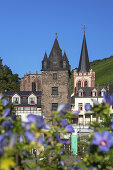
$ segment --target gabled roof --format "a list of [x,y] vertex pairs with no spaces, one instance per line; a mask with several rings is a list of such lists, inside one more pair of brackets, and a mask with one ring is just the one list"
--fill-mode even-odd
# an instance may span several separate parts
[[85,33],[84,34],[82,46],[80,58],[79,62],[78,73],[84,73],[89,72],[90,67],[89,63],[89,59],[88,55],[87,46],[86,42]]

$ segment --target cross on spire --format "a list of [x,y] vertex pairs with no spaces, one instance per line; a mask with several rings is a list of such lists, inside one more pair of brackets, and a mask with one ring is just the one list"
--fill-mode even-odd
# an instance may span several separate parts
[[84,25],[84,35],[85,33],[85,23]]
[[56,32],[56,39],[58,39],[58,34]]

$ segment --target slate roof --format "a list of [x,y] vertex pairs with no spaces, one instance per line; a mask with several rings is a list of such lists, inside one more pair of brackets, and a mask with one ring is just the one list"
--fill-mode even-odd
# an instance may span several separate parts
[[90,67],[88,54],[86,41],[85,34],[84,34],[82,46],[80,58],[79,62],[78,73],[85,73],[89,72]]
[[[57,38],[55,40],[51,51],[49,56],[48,58],[46,53],[45,53],[42,63],[42,71],[46,71],[47,69],[47,71],[51,70],[49,71],[54,70],[52,71],[56,70],[54,71],[61,70],[69,70],[70,72],[70,67],[68,59],[66,54],[64,51],[64,55],[62,55],[62,51],[59,45]],[[64,69],[63,65],[63,61],[67,62],[66,63],[66,67]]]
[[[107,87],[100,86],[102,87],[98,86],[100,87],[82,87],[77,90],[79,91],[79,89],[82,89],[83,91],[83,97],[93,97],[94,99],[94,96],[92,96],[92,90],[96,89],[98,94],[98,97],[102,97],[101,94],[101,90],[104,89],[107,91]],[[75,96],[76,98],[79,97],[77,92],[76,94],[75,92]],[[97,97],[96,95],[95,97]]]
[[42,94],[42,92],[40,91],[8,91],[4,93],[7,94],[5,95],[11,96],[15,94],[16,93],[20,95],[21,96],[28,96],[33,93],[37,96],[41,96]]

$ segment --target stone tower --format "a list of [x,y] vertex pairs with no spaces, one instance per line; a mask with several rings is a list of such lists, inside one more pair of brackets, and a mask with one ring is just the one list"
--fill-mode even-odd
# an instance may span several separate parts
[[42,62],[42,98],[41,102],[42,106],[42,113],[45,117],[48,120],[52,112],[53,111],[57,110],[58,105],[63,104],[70,103],[70,67],[68,59],[65,52],[64,51],[64,55],[62,55],[62,51],[60,47],[58,41],[56,36],[56,38],[49,56],[48,58],[46,53],[45,52],[44,58]]
[[76,92],[78,92],[78,89],[81,87],[94,87],[95,85],[95,72],[92,71],[92,69],[90,69],[89,59],[88,54],[86,41],[85,32],[84,34],[82,46],[81,53],[80,57],[78,70],[75,69],[73,72],[74,76],[74,85],[73,92],[75,92],[75,88],[76,88]]

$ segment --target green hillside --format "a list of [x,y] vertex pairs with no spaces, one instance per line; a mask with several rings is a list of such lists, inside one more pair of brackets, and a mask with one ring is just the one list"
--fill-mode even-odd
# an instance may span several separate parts
[[[104,86],[109,84],[113,84],[113,56],[110,56],[112,57],[101,59],[103,60],[95,60],[92,62],[90,62],[90,68],[92,68],[95,73],[95,85],[98,86],[96,85],[100,86],[104,85]],[[71,92],[74,90],[72,90],[73,88],[73,74],[72,72],[71,79]]]

